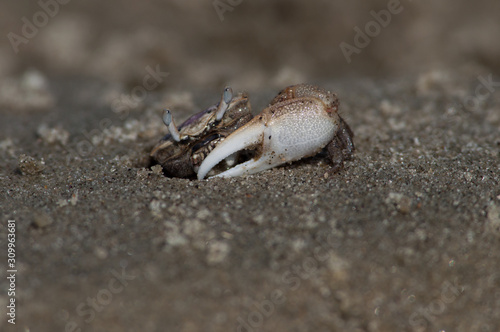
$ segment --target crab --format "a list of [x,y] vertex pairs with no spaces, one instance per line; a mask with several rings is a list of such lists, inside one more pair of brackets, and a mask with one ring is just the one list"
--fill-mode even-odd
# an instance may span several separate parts
[[[203,160],[215,146],[221,142],[231,133],[252,119],[251,107],[247,93],[239,93],[234,97],[231,87],[226,87],[222,94],[220,102],[192,116],[177,128],[170,110],[164,110],[163,121],[170,133],[162,138],[151,151],[150,155],[154,161],[162,166],[165,174],[172,177],[188,177],[195,176],[198,169]],[[237,154],[226,158],[228,165],[235,164]]]
[[256,152],[253,158],[216,175],[218,177],[232,177],[257,173],[280,165],[314,155],[326,148],[333,166],[332,171],[336,172],[342,168],[344,160],[349,159],[355,149],[352,131],[346,122],[338,114],[339,103],[336,95],[322,88],[307,84],[300,84],[284,88],[264,110],[250,121],[235,131],[213,149],[203,161],[198,169],[197,176],[199,180],[204,179],[210,170],[227,157],[243,149],[252,149]]

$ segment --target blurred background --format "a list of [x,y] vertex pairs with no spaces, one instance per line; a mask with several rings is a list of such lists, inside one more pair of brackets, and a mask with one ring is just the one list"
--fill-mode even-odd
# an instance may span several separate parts
[[[300,0],[252,1],[242,0],[98,1],[41,0],[37,1],[1,1],[0,6],[0,26],[3,36],[0,46],[0,77],[15,77],[30,69],[35,69],[49,77],[85,77],[132,86],[142,82],[146,66],[157,67],[170,74],[163,87],[181,89],[205,88],[216,89],[229,82],[240,89],[281,88],[290,83],[309,82],[349,76],[391,77],[408,75],[437,68],[454,70],[463,67],[494,73],[500,72],[500,2],[496,0],[470,1],[462,0],[421,1],[401,0],[348,1]],[[385,18],[384,24],[377,23],[374,13]],[[388,18],[380,12],[391,13]],[[352,53],[346,57],[346,49]]]

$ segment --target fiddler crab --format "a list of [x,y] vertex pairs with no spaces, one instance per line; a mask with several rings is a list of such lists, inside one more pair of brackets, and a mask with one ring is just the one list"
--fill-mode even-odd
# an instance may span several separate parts
[[[226,87],[222,95],[220,102],[192,116],[177,128],[170,110],[164,110],[163,119],[164,124],[168,127],[169,133],[158,142],[150,154],[154,161],[161,165],[165,174],[174,177],[188,177],[195,176],[201,163],[215,146],[231,133],[252,119],[251,107],[248,97],[244,92],[233,96],[232,88]],[[225,158],[228,165],[232,166],[237,160],[237,154]]]
[[[171,134],[164,137],[152,151],[151,156],[161,164],[166,172],[175,176],[189,176],[196,172],[198,180],[204,179],[211,170],[224,160],[230,167],[236,162],[238,153],[244,150],[254,150],[253,158],[214,175],[216,177],[232,177],[257,173],[280,165],[314,155],[325,148],[333,165],[332,171],[337,171],[342,168],[344,160],[349,159],[355,149],[352,131],[338,113],[339,103],[336,95],[322,88],[307,84],[300,84],[284,88],[260,114],[252,118],[247,95],[241,95],[233,101],[229,88],[225,90],[220,103],[190,118],[177,129],[174,124],[168,111],[164,114],[164,121]],[[230,116],[231,112],[236,112],[237,116]],[[214,110],[206,115],[209,109]],[[212,116],[213,111],[218,115]]]

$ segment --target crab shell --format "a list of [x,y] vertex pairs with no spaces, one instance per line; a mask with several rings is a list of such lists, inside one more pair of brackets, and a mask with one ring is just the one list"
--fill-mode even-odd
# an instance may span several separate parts
[[179,177],[187,177],[195,175],[195,171],[209,152],[228,135],[252,119],[251,106],[248,97],[245,93],[241,93],[231,100],[227,110],[221,120],[216,121],[216,113],[219,103],[212,106],[192,116],[179,126],[180,142],[175,141],[169,133],[162,138],[153,149],[150,155],[158,164],[162,165],[164,171],[168,176]]
[[278,95],[271,101],[270,106],[292,99],[301,98],[316,98],[321,100],[332,112],[338,112],[339,102],[336,94],[330,92],[322,88],[309,84],[299,84],[287,87],[278,93]]

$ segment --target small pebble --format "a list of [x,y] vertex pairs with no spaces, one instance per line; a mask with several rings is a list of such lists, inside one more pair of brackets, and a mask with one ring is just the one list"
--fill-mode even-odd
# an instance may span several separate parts
[[18,167],[22,174],[25,175],[34,175],[42,172],[45,167],[45,163],[43,159],[43,158],[39,161],[32,157],[25,155],[26,154],[21,154],[18,159]]
[[385,200],[386,204],[391,205],[395,205],[395,206],[399,212],[404,213],[408,213],[410,212],[411,204],[412,202],[410,198],[404,195],[399,193],[391,192]]
[[51,216],[44,212],[38,212],[34,214],[33,221],[33,225],[38,228],[44,228],[52,224],[53,222],[53,220]]
[[220,263],[224,261],[228,255],[230,251],[230,247],[226,242],[220,241],[213,241],[208,244],[208,248],[207,261],[208,264],[215,264]]

